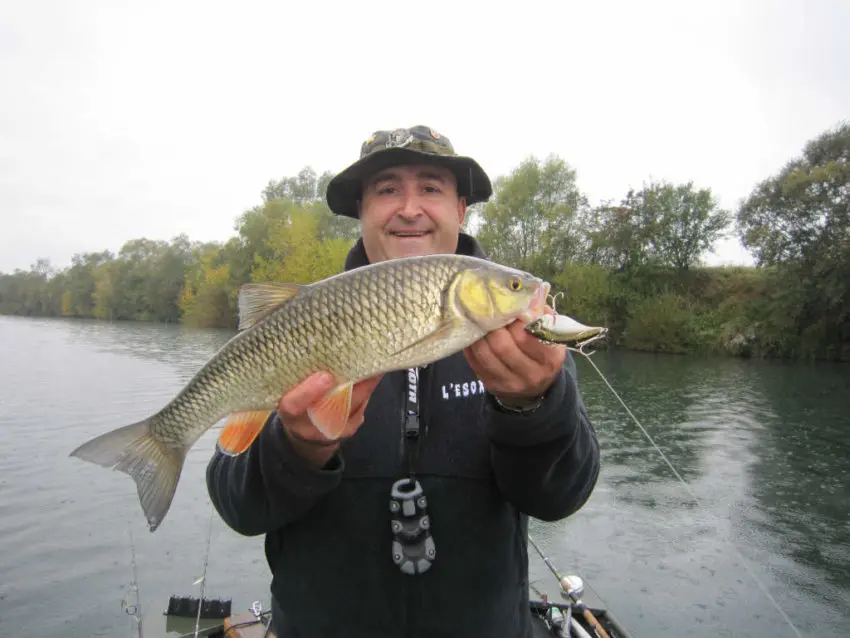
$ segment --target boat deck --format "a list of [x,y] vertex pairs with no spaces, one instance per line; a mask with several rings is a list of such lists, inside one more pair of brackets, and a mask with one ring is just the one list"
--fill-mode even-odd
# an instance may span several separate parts
[[[266,633],[266,626],[249,610],[234,610],[225,618],[202,618],[197,636],[206,638],[276,638],[272,632]],[[562,599],[557,582],[551,578],[531,582],[530,590],[531,605],[535,638],[553,638],[542,619],[546,610],[546,604],[540,600],[545,596],[547,603],[559,606],[566,615],[570,601]],[[146,613],[143,619],[143,635],[147,638],[185,638],[194,637],[196,617],[170,615],[159,611]],[[589,587],[582,596],[582,600],[613,638],[631,638],[628,633]],[[584,624],[579,611],[574,606],[573,616]]]
[[266,628],[264,624],[257,621],[256,617],[250,612],[236,613],[226,619],[223,626],[224,634],[228,638],[276,638],[276,635],[270,630],[266,634]]

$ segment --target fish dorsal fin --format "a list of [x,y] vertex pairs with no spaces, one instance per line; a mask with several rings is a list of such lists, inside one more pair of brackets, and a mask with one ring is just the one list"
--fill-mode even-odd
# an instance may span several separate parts
[[239,291],[238,303],[239,321],[238,330],[244,330],[251,327],[263,319],[275,309],[298,294],[301,287],[297,284],[287,283],[250,283],[242,286]]

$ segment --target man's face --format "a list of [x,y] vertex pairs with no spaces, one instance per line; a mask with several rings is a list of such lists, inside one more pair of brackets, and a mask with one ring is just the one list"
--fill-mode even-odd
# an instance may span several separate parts
[[466,213],[466,199],[458,197],[455,176],[447,168],[425,165],[410,165],[389,168],[378,172],[364,183],[362,201],[358,202],[362,237],[366,253],[371,263],[402,257],[432,254],[453,254],[456,250],[460,228]]

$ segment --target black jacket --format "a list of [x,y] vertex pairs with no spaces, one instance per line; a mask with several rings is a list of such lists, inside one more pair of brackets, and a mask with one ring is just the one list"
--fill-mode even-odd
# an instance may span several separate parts
[[[522,416],[501,411],[479,383],[461,352],[422,369],[420,378],[423,427],[428,429],[418,446],[416,473],[426,492],[437,556],[430,570],[417,576],[403,575],[391,560],[390,486],[409,469],[400,452],[407,385],[406,372],[387,373],[371,397],[362,426],[323,470],[314,469],[294,453],[275,413],[250,448],[238,458],[215,454],[208,465],[207,484],[214,505],[230,527],[244,535],[266,534],[266,555],[273,577],[271,587],[276,630],[280,638],[478,637],[531,638],[528,596],[527,515],[550,522],[575,513],[587,501],[600,471],[597,439],[577,389],[575,363],[569,356],[562,372],[537,411]],[[346,260],[346,270],[368,263],[359,241]],[[473,238],[462,234],[458,252],[483,256]]]

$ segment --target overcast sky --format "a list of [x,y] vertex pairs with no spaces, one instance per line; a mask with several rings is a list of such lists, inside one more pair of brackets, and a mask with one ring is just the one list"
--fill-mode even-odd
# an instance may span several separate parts
[[[195,240],[223,240],[232,235],[235,217],[258,202],[265,183],[311,165],[317,171],[338,171],[358,156],[360,143],[376,129],[426,124],[449,137],[459,152],[474,156],[493,177],[511,171],[525,156],[556,153],[577,169],[580,188],[595,202],[618,198],[647,179],[663,179],[711,188],[730,210],[759,182],[800,152],[806,141],[850,117],[850,1],[668,2],[513,2],[499,10],[493,2],[297,2],[14,1],[0,0],[0,271],[27,268],[41,256],[64,268],[74,252],[116,250],[130,238],[168,239],[182,232]],[[710,261],[739,263],[745,258],[735,240]]]

